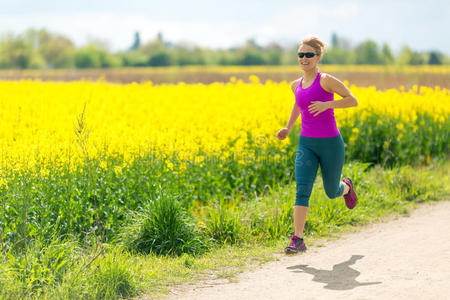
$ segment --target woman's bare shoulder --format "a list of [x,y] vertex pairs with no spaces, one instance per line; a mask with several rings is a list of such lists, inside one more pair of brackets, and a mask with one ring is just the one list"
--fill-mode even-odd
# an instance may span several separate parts
[[291,87],[293,92],[295,93],[295,91],[301,78],[301,77],[291,82]]
[[340,80],[334,76],[330,74],[326,73],[321,73],[321,81],[323,81],[327,83],[334,82],[341,82],[341,80]]
[[326,91],[331,92],[332,92],[332,88],[331,87],[333,83],[336,79],[335,77],[327,73],[321,73],[320,82],[321,85]]
[[335,78],[331,75],[332,74],[326,73],[321,72],[321,80],[323,80],[327,81],[331,79],[331,78]]

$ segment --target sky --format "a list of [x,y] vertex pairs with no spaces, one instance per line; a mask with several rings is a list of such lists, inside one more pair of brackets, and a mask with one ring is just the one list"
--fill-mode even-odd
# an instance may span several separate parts
[[66,35],[79,47],[93,40],[101,40],[106,42],[111,51],[124,50],[132,45],[136,30],[140,33],[141,41],[145,42],[155,38],[158,32],[162,33],[165,40],[172,42],[188,42],[208,48],[226,48],[242,45],[247,39],[254,39],[258,44],[265,45],[273,41],[285,46],[296,45],[306,36],[315,35],[329,45],[333,31],[339,36],[347,38],[353,46],[371,38],[380,45],[387,42],[396,53],[405,45],[417,51],[436,50],[450,55],[450,0],[429,0],[425,1],[409,0],[345,0],[341,1],[327,0],[304,0],[300,1],[282,0],[228,0],[224,1],[204,0],[158,0],[79,0],[75,1],[55,0],[0,0],[0,34],[11,32],[18,35],[30,27],[38,29],[44,28],[52,32]]

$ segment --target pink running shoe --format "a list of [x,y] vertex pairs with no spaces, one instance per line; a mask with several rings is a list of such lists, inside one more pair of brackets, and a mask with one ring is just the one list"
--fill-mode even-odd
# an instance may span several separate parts
[[356,206],[357,202],[357,198],[351,179],[347,177],[344,177],[342,181],[346,183],[350,188],[349,192],[345,195],[343,195],[346,205],[349,209],[353,209]]
[[307,249],[303,239],[304,238],[300,238],[294,235],[294,236],[291,237],[291,241],[289,245],[285,249],[285,253],[288,254],[293,254],[304,251]]

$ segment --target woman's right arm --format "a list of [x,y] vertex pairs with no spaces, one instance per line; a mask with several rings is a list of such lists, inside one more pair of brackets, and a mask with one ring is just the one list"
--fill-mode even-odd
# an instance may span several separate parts
[[300,109],[296,103],[294,103],[289,120],[286,126],[286,127],[289,131],[290,132],[300,114]]
[[[300,114],[300,109],[294,100],[294,103],[289,120],[286,126],[286,127],[289,131],[290,132]],[[297,87],[299,80],[299,78],[291,83],[291,88],[295,97],[295,91]]]
[[[285,139],[290,132],[300,114],[300,109],[294,100],[294,103],[289,120],[285,128],[280,129],[277,134],[276,136],[281,140]],[[295,90],[297,86],[298,82],[298,80],[296,80],[291,83],[291,87],[294,94],[295,96]]]

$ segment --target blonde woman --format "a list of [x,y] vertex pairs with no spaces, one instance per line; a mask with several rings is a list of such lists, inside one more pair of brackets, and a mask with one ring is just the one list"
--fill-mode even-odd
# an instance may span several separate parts
[[[303,232],[309,205],[309,200],[319,165],[320,165],[324,188],[327,196],[332,199],[343,195],[346,204],[349,209],[354,208],[357,203],[357,199],[351,179],[345,176],[341,182],[341,174],[344,162],[345,152],[343,139],[336,125],[334,114],[334,109],[352,107],[357,106],[357,101],[348,88],[338,79],[331,75],[319,72],[318,64],[325,50],[325,44],[316,37],[308,37],[303,40],[298,49],[298,61],[303,71],[303,76],[292,82],[291,87],[296,99],[288,122],[285,128],[280,129],[276,135],[278,139],[284,140],[290,132],[299,115],[301,115],[301,128],[295,162],[295,173],[297,190],[294,208],[294,234],[291,238],[290,244],[285,248],[285,253],[290,254],[307,250],[303,237]],[[334,93],[339,95],[343,98],[334,102]]]

